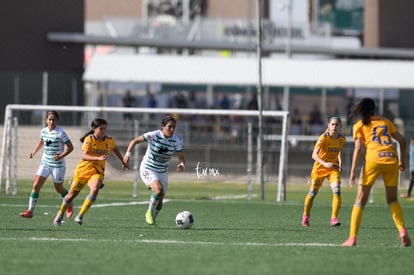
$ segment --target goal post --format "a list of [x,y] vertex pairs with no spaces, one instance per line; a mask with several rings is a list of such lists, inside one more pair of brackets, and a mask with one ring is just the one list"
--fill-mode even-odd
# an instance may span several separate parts
[[[90,122],[97,117],[102,117],[106,119],[112,115],[117,114],[119,118],[124,113],[129,113],[139,115],[156,115],[171,114],[189,117],[190,122],[194,117],[199,116],[207,117],[211,116],[220,117],[235,117],[252,118],[257,120],[259,114],[259,110],[240,110],[206,109],[189,109],[167,108],[139,108],[117,107],[77,106],[53,105],[39,105],[11,104],[6,106],[5,110],[3,134],[0,161],[0,193],[1,195],[2,185],[5,180],[6,194],[9,192],[12,179],[13,161],[11,152],[19,148],[13,148],[17,139],[19,124],[16,120],[18,112],[45,112],[48,110],[55,110],[61,113],[78,113],[80,117],[79,121],[83,125],[89,126]],[[287,143],[288,111],[277,111],[263,110],[262,115],[263,119],[271,120],[277,119],[281,121],[280,126],[280,146],[278,182],[277,201],[285,201],[287,161]],[[191,134],[196,134],[196,132],[187,131],[187,136],[183,137],[185,143],[187,137],[191,137]],[[112,128],[112,121],[110,118],[108,121]],[[257,136],[256,131],[252,131],[253,136]],[[130,131],[135,133],[134,125]],[[273,172],[277,170],[276,167],[272,167]],[[140,127],[141,130],[147,130],[143,127]],[[181,125],[181,119],[179,118],[179,125]],[[247,172],[247,167],[243,170]],[[247,123],[243,126],[247,127]],[[66,127],[64,123],[62,126]]]

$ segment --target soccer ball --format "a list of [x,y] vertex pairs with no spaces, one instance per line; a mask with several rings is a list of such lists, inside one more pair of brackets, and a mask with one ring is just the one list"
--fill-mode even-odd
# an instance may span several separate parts
[[191,228],[194,223],[194,218],[192,213],[188,211],[183,211],[179,213],[178,213],[176,217],[176,223],[177,227],[183,229],[187,229]]

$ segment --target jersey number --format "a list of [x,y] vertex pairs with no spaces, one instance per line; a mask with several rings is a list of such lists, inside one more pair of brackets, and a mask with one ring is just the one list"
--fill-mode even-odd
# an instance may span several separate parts
[[388,145],[392,143],[391,137],[389,136],[388,131],[388,127],[385,125],[377,127],[376,126],[373,130],[373,136],[372,140],[375,142],[377,142],[382,145]]

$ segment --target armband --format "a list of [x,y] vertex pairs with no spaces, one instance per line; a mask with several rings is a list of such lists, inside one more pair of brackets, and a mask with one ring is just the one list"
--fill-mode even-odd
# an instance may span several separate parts
[[125,154],[126,157],[131,157],[131,152],[129,151],[128,150]]

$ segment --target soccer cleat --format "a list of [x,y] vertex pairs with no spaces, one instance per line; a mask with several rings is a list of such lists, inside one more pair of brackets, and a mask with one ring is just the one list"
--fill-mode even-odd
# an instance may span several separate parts
[[303,215],[302,220],[302,226],[307,227],[311,226],[310,225],[310,217],[306,215]]
[[63,219],[63,215],[62,215],[59,213],[58,212],[55,218],[53,223],[55,227],[60,227]]
[[31,218],[33,217],[33,213],[29,210],[25,210],[24,212],[20,213],[20,216],[26,218]]
[[411,245],[411,241],[409,237],[408,233],[406,229],[404,229],[400,231],[399,237],[400,243],[401,241],[401,246],[406,247],[412,246]]
[[73,214],[73,203],[71,203],[67,209],[66,216],[67,218],[71,218]]
[[146,213],[145,217],[146,219],[146,223],[150,225],[153,225],[154,224],[154,220],[152,215],[152,211],[148,210]]
[[331,218],[331,222],[330,222],[332,227],[337,227],[341,225],[341,224],[337,218]]
[[78,225],[82,225],[83,221],[83,217],[82,216],[78,214],[75,218],[74,221],[74,222],[80,224]]
[[356,245],[356,238],[354,237],[352,238],[348,238],[342,245],[342,246],[347,247],[357,246]]
[[399,197],[403,198],[407,198],[412,197],[407,193],[403,193],[399,195],[401,196]]

